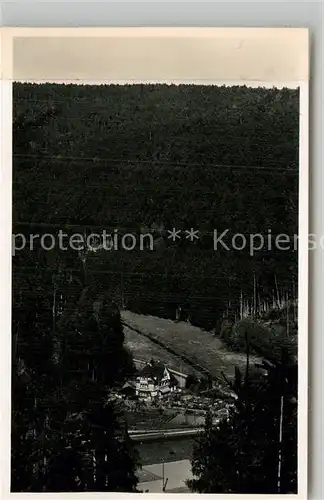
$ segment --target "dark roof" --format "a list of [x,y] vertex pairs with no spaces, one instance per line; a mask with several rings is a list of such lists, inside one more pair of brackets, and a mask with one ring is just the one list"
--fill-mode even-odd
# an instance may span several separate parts
[[[147,378],[156,379],[160,382],[163,377],[164,371],[166,369],[168,370],[166,366],[165,366],[160,363],[155,363],[151,364],[148,364],[139,372],[139,376]],[[172,373],[169,372],[171,385],[178,385],[178,381],[177,380]]]
[[148,364],[139,372],[139,376],[144,377],[161,380],[163,376],[165,368],[165,366],[159,363],[156,363],[152,364]]

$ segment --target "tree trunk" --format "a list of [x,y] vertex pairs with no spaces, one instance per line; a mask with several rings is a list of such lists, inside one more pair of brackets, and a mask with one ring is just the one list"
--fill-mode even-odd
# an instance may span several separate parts
[[282,394],[280,401],[280,412],[279,433],[279,442],[278,463],[278,472],[277,479],[278,477],[277,485],[278,493],[282,492],[281,491],[281,478],[282,458],[282,446],[283,426],[283,415],[284,401],[284,397]]

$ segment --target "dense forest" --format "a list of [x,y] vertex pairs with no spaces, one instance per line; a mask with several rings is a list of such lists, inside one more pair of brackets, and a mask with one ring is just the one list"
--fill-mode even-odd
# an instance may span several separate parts
[[[15,233],[56,233],[60,229],[69,233],[87,233],[118,230],[119,234],[151,232],[155,239],[154,249],[95,253],[87,256],[87,272],[107,287],[116,301],[135,311],[175,318],[177,306],[189,311],[192,323],[208,329],[219,328],[219,320],[229,312],[238,317],[242,306],[255,314],[297,297],[297,252],[266,248],[250,256],[249,248],[239,251],[213,250],[213,230],[221,232],[229,228],[229,234],[272,233],[272,238],[281,233],[293,236],[298,230],[298,173],[299,99],[298,90],[233,87],[145,85],[99,86],[14,84],[14,114],[17,120],[14,147],[14,191],[13,220]],[[166,230],[174,228],[183,230],[193,228],[200,230],[200,239],[194,242],[168,239]],[[75,252],[66,252],[60,264],[78,273]],[[19,125],[21,118],[30,122],[27,150]],[[27,263],[33,268],[35,257],[20,251],[15,260]],[[36,118],[47,113],[49,118],[38,123]],[[41,256],[47,262],[54,252]]]
[[227,420],[223,420],[218,426],[212,423],[211,415],[207,413],[204,433],[199,436],[194,446],[192,461],[192,470],[195,478],[188,482],[192,491],[200,493],[265,494],[283,493],[296,494],[298,490],[297,463],[297,391],[298,385],[297,364],[290,359],[284,349],[279,360],[275,362],[265,359],[261,365],[266,371],[265,377],[252,381],[248,370],[244,373],[236,370],[235,379],[230,385],[238,396]]
[[[123,413],[109,395],[134,373],[132,357],[125,347],[120,308],[175,319],[189,319],[193,324],[213,331],[235,350],[272,350],[280,356],[284,339],[297,334],[297,252],[263,249],[251,256],[248,249],[240,251],[213,250],[213,230],[235,233],[296,234],[298,227],[298,146],[299,96],[297,90],[232,87],[154,85],[94,86],[15,83],[14,87],[13,198],[13,234],[56,234],[60,229],[69,235],[97,233],[102,231],[139,234],[150,232],[154,235],[154,250],[78,252],[71,249],[46,251],[37,244],[34,249],[17,251],[13,257],[12,402],[12,491],[136,491],[138,458],[129,439]],[[193,229],[200,230],[200,238],[194,242],[167,239],[167,229]],[[198,491],[232,491],[225,484],[228,478],[215,478],[216,484],[206,486],[204,474],[210,472],[207,466],[199,484],[191,485]],[[277,431],[279,393],[269,383],[266,387],[275,399],[274,435]],[[220,437],[206,429],[208,445]],[[256,404],[255,422],[265,410]],[[198,449],[194,461],[198,468],[200,457]],[[204,455],[206,442],[201,443]],[[289,484],[286,491],[296,488]]]

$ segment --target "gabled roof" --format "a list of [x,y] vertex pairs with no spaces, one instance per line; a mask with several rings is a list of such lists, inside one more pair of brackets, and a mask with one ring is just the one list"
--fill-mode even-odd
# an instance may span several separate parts
[[142,377],[156,379],[160,381],[163,377],[165,369],[165,366],[159,363],[155,363],[153,364],[148,364],[139,372],[139,376]]
[[161,381],[164,375],[165,370],[167,370],[170,378],[170,384],[173,386],[178,385],[177,379],[175,378],[173,374],[168,371],[168,368],[160,363],[151,363],[153,364],[148,364],[140,371],[138,375],[139,377],[155,379],[159,382]]

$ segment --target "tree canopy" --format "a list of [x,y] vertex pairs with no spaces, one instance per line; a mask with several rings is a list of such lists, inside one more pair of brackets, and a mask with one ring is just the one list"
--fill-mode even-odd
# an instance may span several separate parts
[[[88,258],[88,272],[95,275],[118,301],[134,311],[175,318],[176,307],[188,308],[193,324],[212,330],[228,308],[238,312],[241,295],[251,305],[255,275],[257,304],[273,301],[274,295],[297,297],[297,252],[277,250],[273,242],[276,236],[283,233],[292,236],[298,232],[298,182],[299,90],[186,85],[113,85],[103,86],[14,84],[14,111],[18,125],[21,115],[29,122],[36,117],[37,121],[29,127],[27,140],[17,124],[14,136],[14,194],[13,215],[14,229],[18,232],[56,233],[60,228],[68,234],[117,230],[119,235],[151,232],[155,239],[154,250],[113,251],[92,253]],[[273,245],[250,255],[248,247],[241,251],[214,248],[214,228],[220,233],[229,228],[227,244],[235,233],[269,235]],[[192,243],[184,237],[174,242],[166,236],[173,227],[182,230],[199,229],[200,239]],[[75,260],[72,255],[69,266],[73,268]]]
[[213,425],[211,418],[207,416],[204,434],[197,440],[193,453],[192,468],[194,479],[189,482],[192,491],[202,493],[225,493],[254,494],[297,493],[297,365],[283,354],[280,362],[273,363],[265,360],[262,366],[265,372],[264,379],[250,381],[248,376],[242,375],[237,369],[235,381],[230,385],[237,395],[236,403],[229,413],[228,419],[217,425]]

